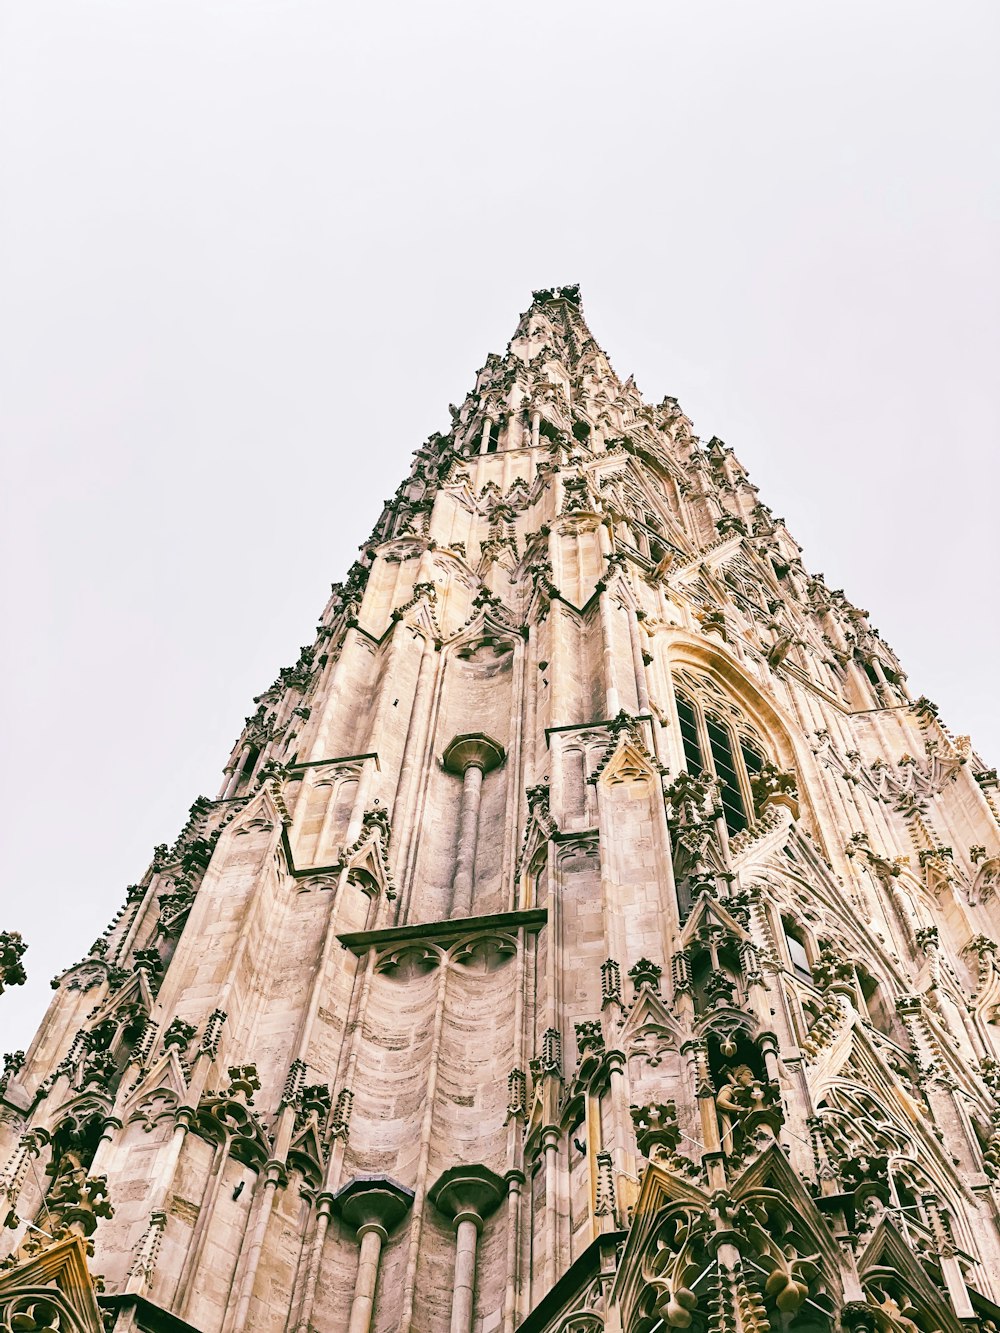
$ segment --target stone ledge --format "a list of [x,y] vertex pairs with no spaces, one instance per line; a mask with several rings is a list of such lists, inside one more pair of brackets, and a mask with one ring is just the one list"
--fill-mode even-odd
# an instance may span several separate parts
[[547,922],[547,909],[535,909],[439,921],[342,934],[337,937],[343,946],[360,957],[371,948],[412,941],[441,941],[473,933],[502,930],[510,933],[523,928],[529,933],[538,933]]
[[110,1312],[116,1317],[123,1312],[131,1312],[132,1318],[129,1322],[142,1333],[201,1333],[198,1328],[150,1300],[137,1294],[125,1293],[98,1297],[98,1304],[102,1312]]

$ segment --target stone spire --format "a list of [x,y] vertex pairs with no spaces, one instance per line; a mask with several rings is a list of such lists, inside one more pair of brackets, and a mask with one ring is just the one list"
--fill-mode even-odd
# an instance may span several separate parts
[[[775,1327],[955,1332],[1000,1320],[1000,1079],[997,777],[908,685],[900,664],[858,607],[803,566],[800,549],[722,440],[701,441],[674,398],[650,406],[614,369],[586,326],[577,287],[537,291],[503,355],[490,355],[444,431],[426,440],[296,660],[254,702],[214,799],[199,798],[174,843],[162,845],[89,955],[56,979],[52,1007],[29,1051],[6,1060],[0,1114],[0,1190],[11,1258],[0,1286],[0,1323],[47,1328],[46,1282],[89,1261],[108,1328],[161,1328],[173,1317],[205,1333],[272,1327],[304,1333],[467,1333],[471,1330],[763,1333]],[[94,1326],[95,1295],[82,1280],[51,1303],[66,1321]]]

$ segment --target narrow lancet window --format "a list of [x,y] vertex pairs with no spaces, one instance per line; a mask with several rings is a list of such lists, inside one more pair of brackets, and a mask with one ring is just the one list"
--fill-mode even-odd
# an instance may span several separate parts
[[676,699],[682,743],[687,771],[693,776],[700,776],[704,768],[699,738],[696,714],[693,705],[682,695],[678,694]]
[[708,714],[705,719],[714,767],[720,783],[722,801],[726,825],[731,834],[741,831],[747,827],[747,814],[741,790],[729,731],[720,721]]

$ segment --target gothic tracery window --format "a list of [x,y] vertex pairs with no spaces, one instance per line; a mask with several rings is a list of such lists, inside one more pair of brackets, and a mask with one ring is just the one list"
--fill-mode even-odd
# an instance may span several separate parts
[[677,678],[680,685],[676,697],[679,725],[686,769],[693,776],[708,776],[718,779],[725,824],[731,836],[740,832],[755,821],[750,781],[761,771],[764,761],[763,745],[742,715],[711,682],[679,672]]

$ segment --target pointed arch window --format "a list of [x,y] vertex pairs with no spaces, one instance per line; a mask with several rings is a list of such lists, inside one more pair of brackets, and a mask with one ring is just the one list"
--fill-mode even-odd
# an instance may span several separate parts
[[498,451],[503,424],[501,420],[490,423],[488,433],[484,432],[482,452],[489,454],[494,453]]
[[811,983],[813,979],[812,967],[805,935],[797,925],[782,917],[782,926],[786,946],[793,973],[801,979]]
[[679,728],[686,769],[693,776],[709,776],[718,779],[725,822],[731,836],[748,828],[755,821],[750,781],[761,771],[764,761],[763,748],[740,715],[719,693],[714,697],[711,689],[700,689],[702,683],[681,675],[682,685],[676,694]]

